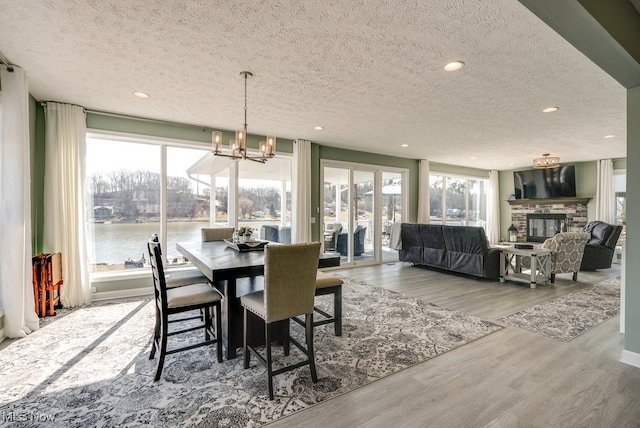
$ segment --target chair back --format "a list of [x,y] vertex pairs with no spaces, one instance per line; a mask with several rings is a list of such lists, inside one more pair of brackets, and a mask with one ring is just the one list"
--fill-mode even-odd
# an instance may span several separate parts
[[551,269],[552,273],[566,273],[579,272],[587,242],[590,238],[590,234],[585,232],[563,232],[555,235],[544,242],[542,248],[552,249],[551,264]]
[[264,287],[264,303],[267,323],[286,319],[299,315],[312,313],[314,306],[315,288],[320,248],[320,242],[313,243],[282,245],[266,245],[265,250]]
[[154,292],[157,308],[164,314],[167,306],[167,291],[161,248],[160,244],[157,240],[157,235],[154,234],[148,242],[148,248],[150,259],[151,268],[154,285]]
[[202,242],[217,241],[221,241],[225,239],[231,240],[235,229],[232,227],[215,227],[211,228],[202,228],[201,230]]

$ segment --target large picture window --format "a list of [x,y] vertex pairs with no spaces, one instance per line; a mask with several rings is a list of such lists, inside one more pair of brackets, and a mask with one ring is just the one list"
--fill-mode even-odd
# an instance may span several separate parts
[[[87,177],[90,196],[87,209],[90,228],[88,247],[92,273],[145,267],[148,261],[146,242],[154,232],[160,234],[163,221],[166,225],[167,243],[165,253],[168,264],[184,262],[174,249],[177,241],[192,240],[200,237],[200,228],[209,224],[209,187],[188,177],[186,171],[189,166],[204,154],[205,150],[180,147],[168,147],[162,144],[144,143],[89,135],[87,139]],[[166,165],[162,163],[162,150],[167,150]],[[161,191],[164,185],[166,198],[163,206]]]
[[430,222],[434,224],[463,225],[486,227],[487,213],[487,199],[488,179],[431,174],[430,179]]
[[86,210],[90,227],[88,247],[92,273],[101,273],[144,270],[149,268],[146,244],[153,232],[159,235],[168,267],[189,264],[176,250],[176,242],[201,240],[201,228],[212,225],[251,226],[258,234],[264,225],[276,225],[282,237],[287,237],[291,219],[291,158],[285,155],[279,155],[265,164],[214,157],[209,150],[196,143],[172,142],[160,139],[105,135],[90,133],[87,137],[87,177],[90,196]]

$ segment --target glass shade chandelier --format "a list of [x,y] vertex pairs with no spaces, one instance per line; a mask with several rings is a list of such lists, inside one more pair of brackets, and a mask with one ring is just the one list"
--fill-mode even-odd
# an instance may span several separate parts
[[260,141],[259,146],[259,152],[257,156],[249,155],[247,145],[247,82],[248,78],[254,75],[248,71],[243,71],[239,74],[244,78],[244,122],[241,129],[236,130],[235,139],[229,141],[228,151],[225,151],[222,144],[222,131],[212,131],[212,151],[217,156],[229,157],[233,159],[239,159],[250,160],[255,162],[264,163],[269,159],[275,157],[276,141],[276,137],[271,135],[267,136],[265,141]]
[[534,159],[533,164],[533,168],[538,169],[546,169],[555,168],[559,167],[559,157],[551,157],[549,153],[545,153],[539,158]]

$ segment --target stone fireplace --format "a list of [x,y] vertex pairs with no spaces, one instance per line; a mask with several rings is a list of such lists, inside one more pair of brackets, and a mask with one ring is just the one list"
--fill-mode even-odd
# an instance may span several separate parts
[[[560,230],[564,219],[564,229],[568,231],[580,231],[587,223],[587,204],[590,198],[556,198],[554,199],[524,199],[507,201],[511,207],[511,223],[518,229],[518,242],[541,242],[545,240],[544,236],[553,236],[556,231]],[[534,221],[533,226],[530,225],[527,218],[531,214],[533,219],[543,221]],[[509,241],[507,236],[503,241]],[[531,232],[530,227],[536,228]]]

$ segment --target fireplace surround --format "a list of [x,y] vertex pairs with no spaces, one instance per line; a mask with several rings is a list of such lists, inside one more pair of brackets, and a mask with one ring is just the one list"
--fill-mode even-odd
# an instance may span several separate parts
[[[527,214],[561,214],[566,216],[565,228],[569,231],[581,231],[587,223],[587,205],[591,198],[581,197],[575,198],[535,199],[507,200],[511,211],[511,223],[518,229],[517,237],[518,242],[524,242],[528,241],[527,234]],[[508,242],[508,235],[505,235],[502,240]]]

